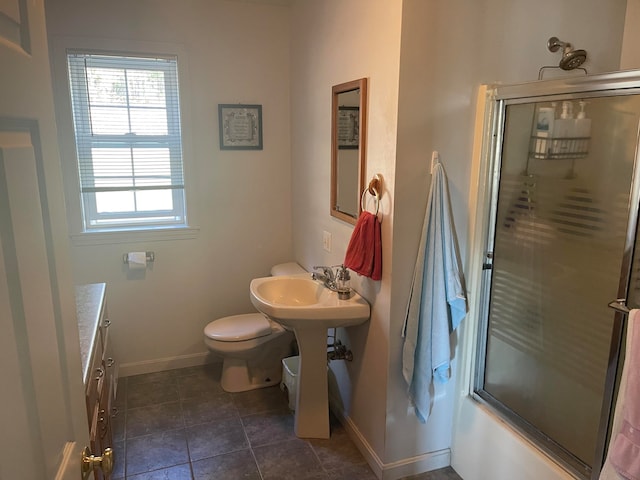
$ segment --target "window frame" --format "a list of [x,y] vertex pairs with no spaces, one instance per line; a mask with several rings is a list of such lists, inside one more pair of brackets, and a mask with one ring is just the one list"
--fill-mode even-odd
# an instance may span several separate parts
[[[187,213],[182,130],[178,55],[148,55],[130,52],[110,52],[81,49],[67,49],[66,54],[66,65],[69,83],[69,92],[73,117],[73,129],[76,151],[76,162],[81,201],[82,232],[104,232],[187,227]],[[91,101],[82,101],[82,97],[88,98],[85,58],[91,58],[92,66],[120,69],[134,68],[163,72],[165,83],[165,109],[167,117],[167,135],[137,135],[133,133],[117,134],[95,134],[91,132],[90,110],[92,106]],[[126,187],[95,187],[90,149],[102,146],[128,148],[132,153],[134,148],[167,148],[169,152],[170,173],[170,187],[163,187],[172,191],[173,209],[143,210],[112,212],[98,212],[96,193],[107,191],[135,192],[147,190],[158,190],[158,186],[135,186],[136,174],[132,172],[131,178],[134,185]],[[127,102],[125,107],[128,114],[133,107]]]

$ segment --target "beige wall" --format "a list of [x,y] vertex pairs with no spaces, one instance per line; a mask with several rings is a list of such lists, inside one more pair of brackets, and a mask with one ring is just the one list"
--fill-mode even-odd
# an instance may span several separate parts
[[638,47],[640,40],[640,0],[627,0],[627,6],[626,11],[624,33],[620,65],[621,70],[635,69],[640,67],[640,50]]
[[[383,277],[379,283],[353,274],[351,283],[372,305],[372,319],[364,325],[340,332],[340,336],[354,353],[353,363],[333,362],[331,366],[340,386],[341,396],[350,419],[374,452],[378,463],[385,463],[386,393],[389,335],[389,311],[392,265],[391,261],[394,182],[401,10],[402,2],[382,0],[325,0],[293,2],[292,10],[292,39],[291,76],[292,106],[291,118],[293,197],[293,233],[295,258],[308,269],[314,265],[334,265],[342,262],[353,226],[330,216],[330,160],[331,86],[364,77],[369,78],[369,102],[366,180],[378,173],[384,177],[384,189],[380,209],[382,213]],[[322,249],[322,230],[332,233],[332,250],[329,254]]]
[[[202,328],[210,321],[221,316],[252,311],[248,289],[251,278],[267,275],[272,264],[292,259],[291,222],[291,171],[289,141],[289,11],[288,7],[219,0],[193,0],[186,2],[159,0],[88,2],[80,0],[50,0],[46,5],[52,56],[61,149],[63,158],[70,223],[78,230],[79,206],[73,162],[73,137],[64,68],[64,48],[87,46],[106,49],[175,53],[179,56],[189,220],[199,229],[194,238],[175,240],[134,234],[100,244],[91,239],[74,237],[72,249],[74,276],[77,283],[106,282],[115,353],[127,373],[204,360],[206,352],[202,339]],[[254,103],[263,105],[264,150],[260,151],[221,151],[218,146],[218,103]],[[123,252],[153,250],[157,258],[142,276],[129,273],[121,260]]]
[[[438,150],[448,175],[456,227],[463,256],[468,257],[468,233],[471,178],[476,92],[480,84],[493,82],[514,83],[536,80],[540,66],[557,64],[560,57],[547,51],[546,44],[549,36],[556,36],[588,51],[590,60],[584,65],[592,74],[611,71],[619,68],[626,1],[563,1],[515,2],[508,0],[458,0],[447,2],[425,2],[421,0],[404,0],[398,126],[393,247],[393,275],[390,336],[390,380],[400,376],[398,360],[401,344],[398,338],[415,256],[416,247],[430,178],[428,160],[432,150]],[[468,349],[476,342],[474,323],[467,317],[458,333],[456,354],[458,382],[452,382],[443,396],[435,400],[434,414],[439,407],[442,415],[453,415],[452,465],[465,480],[484,479],[552,479],[567,478],[566,474],[493,416],[468,398],[470,354]],[[404,428],[396,428],[387,439],[391,445],[405,434]],[[475,292],[479,285],[469,284],[469,290]],[[391,380],[389,398],[393,398],[393,385]],[[397,382],[395,392],[399,391],[401,383]],[[453,402],[453,409],[445,408]]]

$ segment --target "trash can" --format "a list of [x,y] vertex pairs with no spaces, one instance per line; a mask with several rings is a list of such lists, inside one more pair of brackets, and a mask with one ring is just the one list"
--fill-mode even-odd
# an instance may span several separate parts
[[295,410],[297,390],[297,382],[299,363],[299,356],[293,356],[282,359],[283,370],[282,379],[280,386],[283,391],[287,390],[288,396],[288,405],[291,410]]

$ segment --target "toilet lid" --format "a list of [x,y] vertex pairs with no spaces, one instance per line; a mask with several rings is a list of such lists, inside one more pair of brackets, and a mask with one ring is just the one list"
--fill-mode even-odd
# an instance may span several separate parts
[[228,342],[234,342],[248,340],[269,335],[272,331],[271,325],[268,319],[262,313],[254,313],[250,314],[236,315],[221,318],[213,321],[206,326],[204,330],[205,335],[214,340]]

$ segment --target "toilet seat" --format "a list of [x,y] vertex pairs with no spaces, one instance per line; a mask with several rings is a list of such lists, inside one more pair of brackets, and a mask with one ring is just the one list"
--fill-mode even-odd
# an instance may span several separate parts
[[267,317],[260,313],[252,313],[225,317],[212,321],[205,327],[204,332],[205,336],[213,340],[224,342],[237,342],[249,340],[270,335],[273,331],[271,323]]

